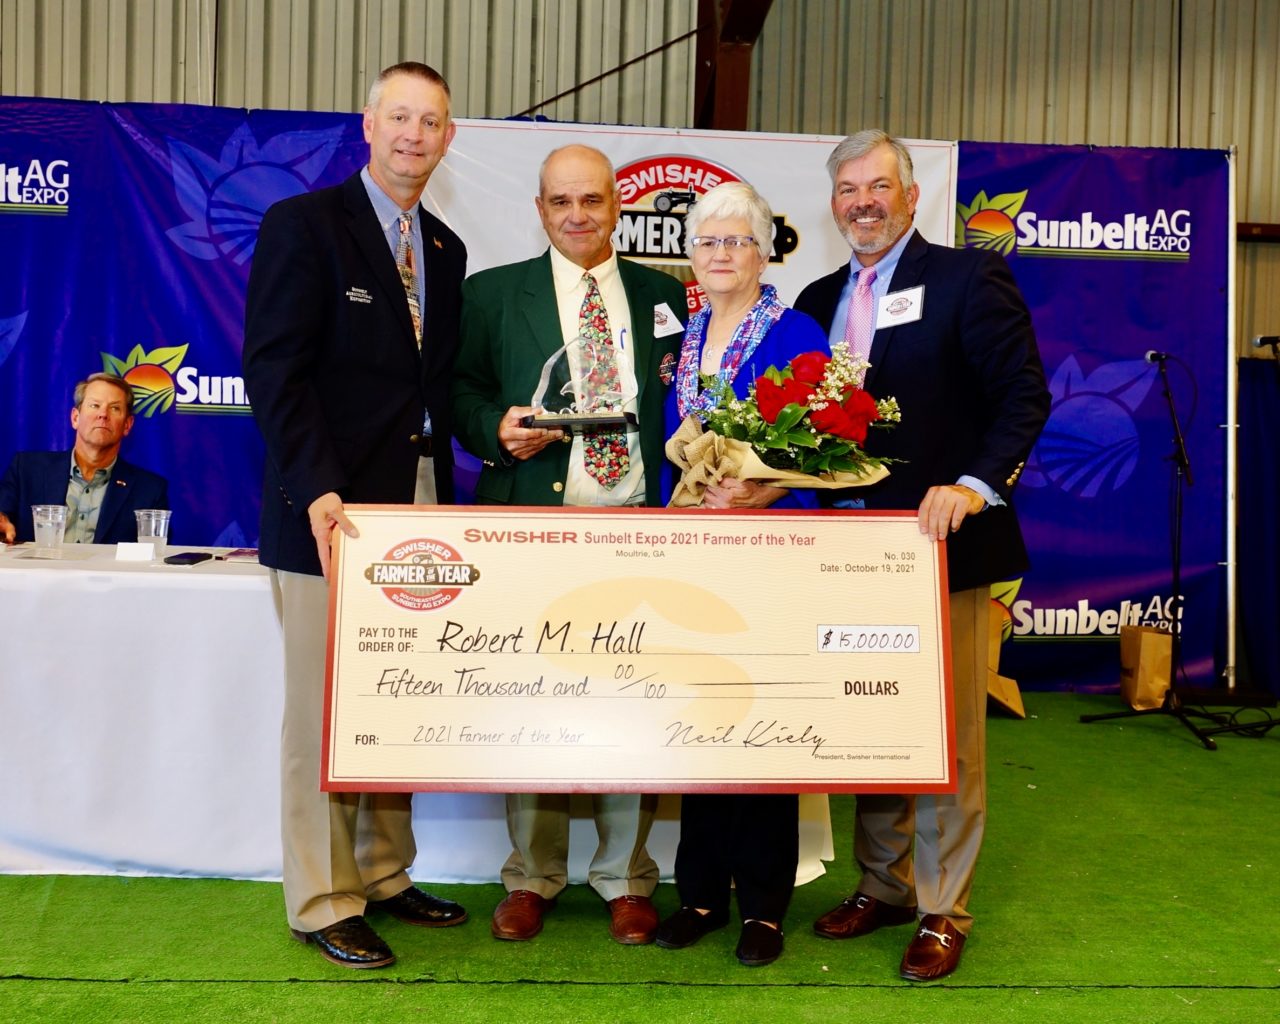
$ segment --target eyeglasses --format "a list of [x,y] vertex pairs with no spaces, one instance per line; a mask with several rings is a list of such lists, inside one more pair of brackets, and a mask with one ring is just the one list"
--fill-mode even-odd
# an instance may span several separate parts
[[718,247],[723,246],[729,253],[755,246],[756,242],[755,237],[748,235],[732,235],[724,237],[704,236],[693,236],[689,241],[691,249],[707,254],[714,252]]

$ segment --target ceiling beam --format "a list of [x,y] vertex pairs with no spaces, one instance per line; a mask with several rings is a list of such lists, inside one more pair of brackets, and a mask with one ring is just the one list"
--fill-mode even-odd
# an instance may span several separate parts
[[754,49],[773,0],[699,0],[698,11],[699,32],[696,49],[695,100],[695,127],[724,130],[746,130],[750,92],[751,64]]

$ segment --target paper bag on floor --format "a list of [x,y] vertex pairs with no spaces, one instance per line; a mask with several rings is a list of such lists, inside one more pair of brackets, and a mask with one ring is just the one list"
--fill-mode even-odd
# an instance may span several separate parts
[[1172,637],[1169,632],[1151,627],[1137,626],[1122,626],[1120,638],[1120,684],[1121,694],[1126,703],[1135,710],[1146,710],[1160,708],[1171,679]]

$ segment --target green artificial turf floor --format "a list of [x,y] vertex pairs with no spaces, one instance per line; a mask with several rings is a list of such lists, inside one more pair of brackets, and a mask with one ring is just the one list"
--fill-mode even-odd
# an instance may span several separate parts
[[[497,943],[490,937],[487,918],[502,894],[499,885],[429,887],[468,905],[472,920],[449,930],[415,929],[393,920],[370,918],[400,957],[391,968],[361,973],[337,968],[287,936],[278,885],[220,880],[65,876],[0,876],[0,1021],[490,1021],[531,1022],[980,1021],[984,1023],[1073,1021],[1280,1021],[1280,937],[1274,924],[1280,884],[1280,728],[1263,739],[1224,735],[1211,753],[1173,719],[1164,716],[1082,725],[1079,714],[1115,709],[1115,697],[1027,694],[1027,721],[992,717],[989,733],[989,827],[973,903],[976,925],[958,972],[924,987],[897,979],[897,963],[911,928],[891,929],[839,943],[812,936],[810,922],[855,887],[849,851],[852,798],[832,798],[837,857],[826,876],[798,889],[786,922],[787,952],[769,968],[743,969],[733,957],[734,924],[684,951],[619,946],[608,939],[605,907],[586,886],[571,886],[531,943]],[[663,884],[655,896],[662,914],[677,908],[674,886]]]

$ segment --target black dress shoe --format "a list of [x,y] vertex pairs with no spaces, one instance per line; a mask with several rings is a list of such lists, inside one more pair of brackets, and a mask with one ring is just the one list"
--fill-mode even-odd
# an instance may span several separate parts
[[463,923],[467,918],[467,912],[462,906],[452,901],[434,896],[411,886],[387,899],[368,902],[368,907],[386,912],[409,924],[424,927],[445,927]]
[[338,965],[353,968],[375,968],[389,965],[396,960],[391,950],[361,916],[351,916],[317,931],[307,932],[291,929],[292,935],[301,942],[315,944],[326,959]]
[[669,949],[681,949],[693,945],[710,932],[725,926],[728,922],[727,914],[702,914],[692,907],[683,907],[659,925],[655,935],[655,941],[658,946]]
[[760,921],[752,920],[744,923],[740,938],[735,952],[738,959],[744,966],[763,966],[774,962],[783,952],[784,938],[781,928],[774,928]]

